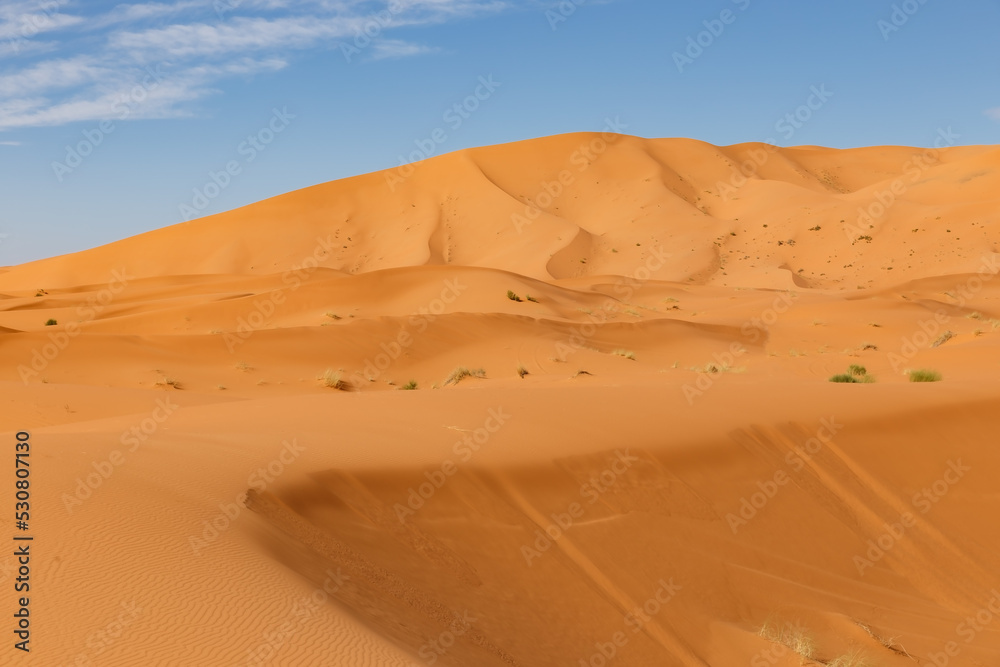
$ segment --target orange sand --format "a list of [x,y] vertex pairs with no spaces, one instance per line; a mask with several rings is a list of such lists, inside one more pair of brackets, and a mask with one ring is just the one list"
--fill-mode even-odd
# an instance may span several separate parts
[[[944,149],[714,146],[691,140],[576,134],[454,153],[398,170],[332,182],[78,253],[0,271],[0,402],[10,455],[18,429],[32,435],[32,654],[2,648],[3,665],[626,665],[798,665],[804,658],[758,632],[765,626],[812,639],[811,665],[1000,665],[999,443],[1000,376],[1000,148],[988,146]],[[13,534],[13,455],[2,470],[3,528]],[[865,366],[875,383],[829,383],[852,364]],[[0,583],[9,592],[17,572],[11,555],[0,557]],[[907,369],[934,369],[944,381],[911,384]],[[447,383],[458,366],[486,373]],[[870,662],[833,662],[856,651]]]

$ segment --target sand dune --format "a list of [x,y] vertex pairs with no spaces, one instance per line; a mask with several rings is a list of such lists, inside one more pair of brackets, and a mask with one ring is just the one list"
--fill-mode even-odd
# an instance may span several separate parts
[[[6,431],[32,431],[37,583],[33,606],[37,664],[360,665],[897,665],[991,665],[1000,663],[1000,544],[995,529],[1000,350],[1000,151],[997,147],[833,149],[752,144],[718,147],[692,140],[573,134],[448,154],[412,166],[328,183],[74,254],[8,268],[0,273],[0,392]],[[913,368],[937,371],[941,382],[909,382]],[[875,382],[830,383],[850,368]],[[0,582],[12,578],[11,558],[0,559]],[[870,662],[834,662],[857,652]]]

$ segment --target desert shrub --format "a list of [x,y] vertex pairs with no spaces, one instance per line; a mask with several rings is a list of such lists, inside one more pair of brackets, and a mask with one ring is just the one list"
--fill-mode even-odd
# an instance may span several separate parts
[[452,384],[458,384],[463,378],[471,377],[484,378],[486,374],[484,369],[471,369],[464,367],[459,367],[454,370],[445,381],[445,385]]
[[343,375],[342,371],[335,371],[331,369],[327,369],[321,377],[319,378],[324,387],[341,390],[347,390],[348,384],[343,379]]
[[941,374],[935,371],[927,369],[918,369],[916,370],[910,370],[908,373],[910,382],[937,382],[942,380]]

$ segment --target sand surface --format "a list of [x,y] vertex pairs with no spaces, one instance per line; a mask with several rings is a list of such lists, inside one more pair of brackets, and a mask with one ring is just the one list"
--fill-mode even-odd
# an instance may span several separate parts
[[[1000,278],[1000,148],[778,148],[757,144],[717,147],[692,140],[573,134],[449,154],[412,166],[329,183],[78,253],[0,270],[0,418],[9,452],[0,466],[3,532],[13,536],[14,433],[31,433],[32,654],[2,648],[0,663],[46,665],[626,666],[699,665],[1000,665]],[[17,572],[12,549],[3,549],[0,584],[10,592]],[[830,383],[855,364],[876,382]],[[911,369],[934,369],[941,382],[910,383]]]

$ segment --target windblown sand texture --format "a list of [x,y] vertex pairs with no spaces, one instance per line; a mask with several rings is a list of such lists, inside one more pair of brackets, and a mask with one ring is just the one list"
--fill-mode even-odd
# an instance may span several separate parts
[[[716,146],[691,140],[572,134],[448,154],[413,166],[328,183],[86,251],[7,268],[0,275],[0,397],[5,431],[30,430],[33,444],[33,652],[3,663],[45,665],[627,666],[700,665],[999,665],[1000,661],[1000,380],[1000,149],[988,146],[943,149]],[[854,364],[875,382],[830,383]],[[9,588],[16,571],[10,555],[0,557],[0,583]],[[12,534],[10,483],[3,483],[3,527]],[[937,371],[941,382],[908,382],[911,368]]]

